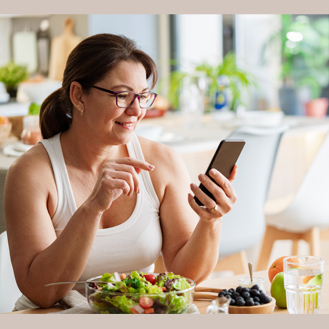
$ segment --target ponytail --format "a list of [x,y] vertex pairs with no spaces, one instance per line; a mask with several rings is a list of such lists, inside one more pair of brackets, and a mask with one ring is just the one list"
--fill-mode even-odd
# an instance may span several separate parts
[[71,124],[72,120],[72,105],[70,101],[63,94],[63,90],[64,89],[60,88],[48,96],[43,102],[40,109],[40,113],[39,117],[40,121],[40,127],[43,138],[46,139],[52,137],[60,132],[68,130]]

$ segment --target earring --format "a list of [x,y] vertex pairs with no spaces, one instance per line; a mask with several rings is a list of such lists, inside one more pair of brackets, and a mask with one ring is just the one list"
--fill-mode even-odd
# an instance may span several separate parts
[[79,111],[81,116],[82,116],[84,111],[83,106],[80,111],[80,105],[78,105],[76,106]]

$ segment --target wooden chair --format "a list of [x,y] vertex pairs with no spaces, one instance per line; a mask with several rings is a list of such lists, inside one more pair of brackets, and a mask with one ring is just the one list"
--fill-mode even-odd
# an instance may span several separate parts
[[262,270],[267,269],[274,242],[278,240],[293,240],[292,251],[293,256],[298,254],[298,241],[303,240],[309,243],[310,249],[310,255],[320,256],[320,240],[329,240],[329,204],[328,200],[329,192],[329,177],[328,173],[329,153],[329,134],[328,132],[321,146],[309,168],[297,192],[287,206],[283,207],[278,207],[279,211],[274,211],[266,213],[266,220],[267,224],[261,247],[261,251],[258,259],[257,270]]

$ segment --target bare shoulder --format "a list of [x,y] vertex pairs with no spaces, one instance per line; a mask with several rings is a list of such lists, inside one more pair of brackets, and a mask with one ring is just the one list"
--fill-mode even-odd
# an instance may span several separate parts
[[8,172],[9,177],[13,176],[16,178],[31,177],[41,177],[44,175],[48,175],[52,172],[51,168],[51,164],[47,152],[41,144],[37,144],[29,150],[16,159],[9,169]]
[[14,161],[7,172],[5,188],[8,201],[14,198],[20,198],[20,200],[34,198],[38,195],[39,198],[46,200],[51,214],[56,204],[57,196],[57,191],[55,182],[51,163],[48,154],[42,144],[37,144]]

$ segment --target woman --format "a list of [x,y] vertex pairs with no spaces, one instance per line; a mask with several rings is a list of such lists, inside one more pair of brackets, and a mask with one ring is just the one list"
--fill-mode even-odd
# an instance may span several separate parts
[[155,63],[149,56],[137,49],[132,41],[124,37],[108,34],[100,34],[85,39],[73,50],[68,59],[61,88],[49,96],[42,104],[40,114],[40,124],[44,140],[17,159],[8,172],[5,189],[5,210],[7,230],[12,262],[18,286],[24,295],[40,307],[48,308],[64,297],[74,285],[58,285],[44,288],[44,283],[72,280],[83,280],[108,272],[152,271],[154,262],[162,251],[166,270],[192,278],[197,282],[204,280],[212,271],[217,261],[222,216],[230,210],[236,198],[231,182],[237,173],[235,167],[229,181],[216,170],[211,174],[218,186],[201,173],[199,179],[216,197],[216,203],[202,192],[196,185],[191,184],[191,190],[206,207],[198,207],[189,191],[189,179],[187,171],[178,155],[167,146],[136,136],[133,132],[156,96],[148,87],[147,81],[152,77],[152,87],[156,84],[157,74]]

